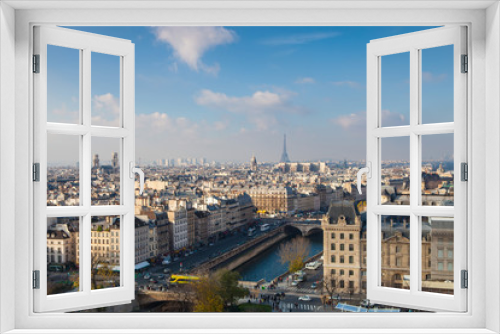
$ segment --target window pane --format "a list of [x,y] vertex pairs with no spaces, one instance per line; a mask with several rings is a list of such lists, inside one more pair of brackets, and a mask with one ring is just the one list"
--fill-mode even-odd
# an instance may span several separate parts
[[410,283],[409,277],[410,273],[410,216],[381,216],[382,237],[381,242],[381,278],[382,286],[405,289],[410,289]]
[[422,205],[437,206],[454,206],[454,157],[453,144],[454,134],[440,134],[438,135],[428,135],[422,136],[422,186]]
[[120,245],[121,243],[120,216],[92,216],[91,231],[91,286],[92,290],[99,289],[116,287],[120,287]]
[[75,206],[80,204],[79,198],[80,188],[79,180],[80,178],[79,162],[80,140],[79,136],[70,135],[48,134],[47,137],[47,206]]
[[80,89],[80,50],[51,45],[47,45],[47,121],[61,123],[79,123]]
[[439,47],[421,50],[421,58],[422,70],[421,76],[422,94],[422,123],[454,122],[454,79],[453,70],[454,66],[453,55],[453,45]]
[[[422,290],[431,292],[453,294],[454,290],[453,254],[454,222],[454,218],[438,217],[422,217],[422,245]],[[449,255],[446,257],[442,256],[445,254]]]
[[91,125],[119,127],[121,118],[120,93],[120,57],[100,53],[92,52],[91,59],[92,65],[92,72],[91,76],[92,86],[92,109],[91,116],[92,114]]
[[66,217],[62,218],[47,218],[47,294],[49,295],[73,292],[80,291],[79,256],[80,251],[79,244],[80,217]]
[[391,138],[381,138],[381,205],[409,205],[410,199],[409,195],[410,187],[410,169],[409,156],[410,144],[409,137],[391,137]]
[[93,137],[91,142],[92,150],[92,198],[92,205],[120,205],[120,163],[121,139],[111,138]]
[[385,127],[394,126],[409,125],[409,114],[410,106],[409,97],[410,87],[409,83],[410,69],[410,54],[408,52],[398,54],[382,56],[381,59],[381,121],[381,125]]

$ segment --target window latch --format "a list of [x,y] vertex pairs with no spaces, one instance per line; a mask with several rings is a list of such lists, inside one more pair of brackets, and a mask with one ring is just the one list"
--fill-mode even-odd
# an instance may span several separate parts
[[371,162],[367,162],[367,167],[361,168],[357,173],[357,187],[359,194],[362,194],[361,185],[362,178],[362,174],[366,173],[367,174],[367,178],[370,179],[371,177]]
[[129,164],[129,173],[130,178],[134,179],[136,172],[139,176],[140,188],[139,194],[142,194],[144,189],[144,173],[140,168],[134,167],[134,162],[131,161]]

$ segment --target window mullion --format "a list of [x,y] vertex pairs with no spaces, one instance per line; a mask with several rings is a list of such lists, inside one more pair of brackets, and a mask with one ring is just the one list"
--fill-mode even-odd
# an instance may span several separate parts
[[90,213],[91,199],[91,134],[90,130],[91,124],[91,51],[88,47],[82,50],[81,83],[81,107],[82,123],[89,131],[82,136],[82,153],[80,170],[82,175],[80,183],[81,197],[81,203],[90,210],[83,216],[80,232],[80,249],[81,253],[80,260],[80,268],[82,288],[81,291],[86,294],[90,294],[91,290],[91,217]]
[[412,294],[418,291],[419,281],[419,263],[420,259],[418,255],[420,246],[418,232],[419,226],[419,218],[414,211],[417,208],[420,201],[420,180],[421,176],[420,159],[420,136],[415,133],[416,128],[420,122],[420,114],[421,98],[420,94],[421,90],[420,75],[420,51],[413,47],[410,51],[410,126],[411,130],[410,137],[410,207],[411,209],[410,220],[410,290]]

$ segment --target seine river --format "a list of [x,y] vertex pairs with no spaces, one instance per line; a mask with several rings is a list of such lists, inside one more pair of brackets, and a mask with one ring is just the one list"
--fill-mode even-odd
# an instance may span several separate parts
[[[266,281],[270,281],[280,275],[287,271],[287,264],[281,264],[278,253],[279,245],[292,239],[294,237],[289,237],[274,245],[258,256],[236,269],[242,277],[241,280],[246,281],[257,281],[264,278]],[[309,257],[315,255],[323,250],[323,238],[322,233],[317,233],[307,237],[310,243],[310,250]]]

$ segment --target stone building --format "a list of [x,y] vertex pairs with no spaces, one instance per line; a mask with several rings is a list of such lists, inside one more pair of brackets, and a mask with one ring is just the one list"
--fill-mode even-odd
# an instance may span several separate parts
[[[329,209],[322,221],[322,227],[324,231],[324,280],[332,283],[338,293],[366,293],[367,248],[366,229],[366,215],[357,210],[361,207],[356,201],[332,201]],[[453,243],[452,218],[430,218],[422,220],[422,234],[419,238],[421,245],[421,273],[423,290],[444,293],[453,293],[453,284],[449,282],[453,280]],[[410,289],[410,224],[408,216],[381,216],[381,286],[405,289]]]
[[257,210],[262,212],[277,213],[283,212],[287,213],[293,211],[295,207],[294,199],[296,199],[296,195],[290,187],[256,187],[249,189],[248,194],[252,199],[252,201]]

